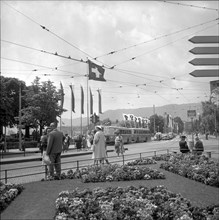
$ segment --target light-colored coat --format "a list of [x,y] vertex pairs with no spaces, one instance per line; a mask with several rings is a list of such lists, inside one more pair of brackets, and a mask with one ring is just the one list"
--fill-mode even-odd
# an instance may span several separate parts
[[94,146],[93,159],[103,159],[107,157],[106,152],[105,141],[105,137],[103,132],[102,131],[98,131],[95,133],[94,140]]

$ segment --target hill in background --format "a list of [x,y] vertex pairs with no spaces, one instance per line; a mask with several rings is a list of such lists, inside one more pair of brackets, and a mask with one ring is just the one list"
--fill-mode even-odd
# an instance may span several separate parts
[[[163,116],[165,112],[168,114],[172,115],[172,117],[179,117],[184,121],[190,121],[190,120],[187,116],[187,110],[196,110],[196,113],[202,114],[202,104],[200,103],[191,103],[189,104],[184,104],[176,105],[178,104],[173,104],[162,106],[156,107],[155,105],[155,114]],[[108,110],[104,112],[104,113],[100,115],[100,120],[103,120],[108,118],[112,121],[114,121],[119,120],[119,121],[123,120],[123,113],[128,114],[132,114],[139,117],[146,117],[148,118],[154,114],[153,110],[153,106],[151,107],[140,108],[134,109],[126,109]],[[80,126],[81,121],[80,117],[72,120],[72,126]],[[70,119],[62,118],[62,122],[65,124],[62,126],[71,126],[71,121]],[[82,119],[82,124],[83,126],[87,125],[87,118],[85,115]]]

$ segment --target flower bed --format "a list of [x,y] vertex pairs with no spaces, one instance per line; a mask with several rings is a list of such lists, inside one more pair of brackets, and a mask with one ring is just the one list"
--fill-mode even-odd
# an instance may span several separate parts
[[152,157],[153,160],[158,161],[165,160],[163,161],[168,161],[170,159],[171,155],[172,154],[160,154],[162,155],[157,155]]
[[125,165],[123,166],[115,164],[116,165],[108,165],[97,167],[90,167],[86,170],[84,170],[81,174],[82,181],[86,183],[87,182],[95,182],[116,181],[120,181],[135,180],[139,180],[146,179],[144,180],[155,179],[165,179],[165,178],[164,174],[157,170],[153,169],[149,167],[129,166]]
[[207,157],[203,155],[201,156],[197,156],[190,154],[174,154],[176,155],[172,155],[168,161],[160,165],[160,168],[162,168],[169,171],[180,175],[208,185],[219,187],[219,163],[217,163]]
[[114,164],[112,165],[90,166],[75,171],[71,170],[67,170],[67,174],[63,173],[62,172],[61,179],[70,179],[81,178],[82,182],[86,183],[89,182],[96,182],[117,181],[139,180],[161,179],[165,179],[165,177],[163,173],[155,169],[153,169],[149,167],[131,166]]
[[18,184],[13,184],[7,183],[9,184],[3,184],[1,181],[0,184],[0,214],[16,197],[17,196],[23,191],[24,187],[22,185]]
[[140,158],[142,159],[137,159],[133,161],[125,163],[127,164],[125,165],[132,166],[139,165],[143,165],[156,164],[157,163],[154,159],[146,158]]
[[81,191],[77,189],[73,190],[72,192],[66,191],[61,192],[56,200],[56,211],[55,220],[81,219],[100,220],[98,219],[107,220],[125,219],[150,220],[156,219],[159,220],[167,219],[186,220],[215,220],[219,218],[219,205],[205,208],[200,208],[192,206],[189,200],[185,199],[179,194],[172,193],[162,186],[157,186],[150,189],[146,187],[141,186],[137,188],[133,186],[130,186],[125,188],[117,187],[114,188],[110,187],[106,189],[98,188],[92,190],[88,189]]

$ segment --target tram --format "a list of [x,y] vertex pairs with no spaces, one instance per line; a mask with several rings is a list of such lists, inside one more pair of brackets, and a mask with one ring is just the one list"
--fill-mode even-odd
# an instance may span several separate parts
[[115,138],[115,131],[118,130],[119,130],[121,135],[123,138],[124,145],[125,144],[136,142],[136,143],[141,142],[146,142],[151,140],[151,134],[149,130],[150,129],[142,128],[130,128],[114,126],[103,126],[103,131],[106,138],[106,143],[109,144],[114,144]]

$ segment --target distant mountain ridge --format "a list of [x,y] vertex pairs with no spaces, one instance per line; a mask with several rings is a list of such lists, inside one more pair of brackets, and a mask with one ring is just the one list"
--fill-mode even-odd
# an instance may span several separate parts
[[[200,103],[192,103],[188,104],[183,104],[177,105],[179,104],[173,104],[156,107],[155,105],[155,114],[163,116],[165,112],[168,114],[172,115],[172,117],[179,117],[184,121],[190,121],[190,120],[187,116],[187,110],[196,110],[196,114],[202,114],[202,104]],[[112,121],[114,121],[119,120],[119,121],[123,120],[123,113],[126,114],[132,114],[139,117],[146,117],[148,118],[154,114],[154,112],[153,107],[144,107],[146,108],[128,109],[124,109],[108,110],[103,113],[104,114],[100,114],[100,120],[103,120],[108,118]],[[80,126],[81,121],[80,117],[72,120],[72,125],[75,126]],[[71,126],[71,121],[70,119],[62,118],[62,122],[64,122],[64,126]],[[83,126],[87,124],[87,117],[83,117],[82,120],[82,124]]]

